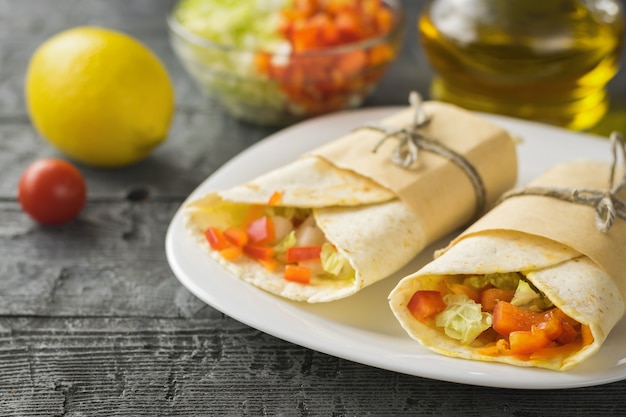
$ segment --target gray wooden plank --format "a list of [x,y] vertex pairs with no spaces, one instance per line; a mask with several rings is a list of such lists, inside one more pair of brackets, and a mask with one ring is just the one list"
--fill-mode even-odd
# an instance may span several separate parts
[[364,366],[299,347],[264,334],[227,318],[188,319],[100,318],[88,319],[0,318],[0,407],[5,415],[189,416],[194,415],[256,416],[265,415],[305,416],[322,415],[348,416],[413,415],[464,416],[566,416],[590,415],[617,416],[626,414],[626,402],[621,399],[626,382],[585,389],[586,397],[581,396],[581,390],[546,391],[519,391],[465,386],[404,375]]
[[180,205],[178,201],[154,201],[137,203],[125,201],[117,202],[89,203],[79,218],[74,222],[58,227],[41,227],[25,216],[16,203],[0,203],[0,255],[0,315],[19,316],[32,315],[189,317],[198,314],[208,314],[205,305],[190,294],[176,279],[170,269],[165,257],[164,240],[169,221]]

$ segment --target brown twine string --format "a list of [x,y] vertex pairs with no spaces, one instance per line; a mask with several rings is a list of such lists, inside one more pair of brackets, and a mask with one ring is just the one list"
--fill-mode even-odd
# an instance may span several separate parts
[[393,151],[391,157],[392,162],[401,167],[407,169],[418,160],[420,150],[437,154],[451,161],[461,168],[469,178],[476,193],[476,216],[483,212],[486,202],[486,192],[484,184],[476,168],[467,161],[463,156],[436,140],[426,137],[419,132],[419,128],[427,125],[430,121],[422,106],[422,100],[419,94],[415,92],[410,92],[409,101],[414,111],[414,117],[411,125],[401,128],[378,125],[366,125],[356,129],[364,129],[374,130],[384,134],[372,151],[374,154],[384,142],[390,138],[397,138],[400,142]]
[[[626,143],[620,133],[614,131],[610,136],[612,159],[610,168],[609,189],[605,190],[564,188],[554,187],[528,187],[512,190],[503,194],[499,202],[512,197],[531,195],[555,198],[567,202],[589,206],[595,208],[595,221],[596,227],[600,232],[605,233],[609,231],[614,223],[616,216],[626,221],[626,202],[618,198],[617,194],[626,186],[626,174],[622,177],[619,183],[613,185],[620,166],[618,163],[619,155],[623,166],[626,160]],[[620,150],[620,155],[616,154]]]

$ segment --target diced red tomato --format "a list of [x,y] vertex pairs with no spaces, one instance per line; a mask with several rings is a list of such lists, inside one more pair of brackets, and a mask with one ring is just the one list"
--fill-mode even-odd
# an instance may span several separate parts
[[364,51],[353,51],[346,54],[340,58],[336,68],[339,69],[341,74],[348,76],[351,76],[352,74],[356,74],[364,68],[367,63],[368,58]]
[[377,80],[383,75],[383,66],[394,58],[394,47],[390,44],[377,45],[363,51],[340,53],[329,56],[320,55],[308,56],[304,53],[361,41],[388,33],[393,29],[394,21],[393,13],[382,0],[297,0],[289,7],[283,10],[279,18],[279,31],[290,44],[293,52],[287,64],[275,64],[264,56],[256,56],[257,70],[278,82],[280,89],[289,97],[290,101],[312,114],[338,110],[344,107],[353,95],[355,90],[366,88],[368,84]]
[[585,345],[585,336],[589,344],[594,339],[586,326],[580,324],[580,332],[577,328],[579,323],[565,315],[560,309],[556,308],[539,313],[527,311],[504,301],[499,301],[493,311],[493,329],[499,333],[509,338],[512,354],[534,354],[538,357],[544,357],[564,351],[568,349],[556,349],[562,346],[567,346],[580,343],[579,335],[582,334],[582,344]]
[[214,227],[210,227],[205,230],[205,237],[212,249],[217,250],[222,250],[227,248],[231,245],[227,239],[226,239],[222,230]]
[[574,342],[580,333],[567,321],[563,319],[562,324],[562,331],[556,340],[561,344],[566,344]]
[[269,244],[275,240],[275,230],[273,222],[271,218],[272,217],[264,216],[253,221],[248,225],[247,229],[247,233],[249,241],[253,244]]
[[531,330],[525,331],[514,331],[509,334],[509,342],[511,353],[515,354],[524,355],[530,354],[546,347],[552,342],[546,331],[535,326],[531,326]]
[[446,305],[440,292],[432,290],[419,290],[414,293],[407,305],[408,309],[415,318],[423,322],[439,313],[445,309]]
[[516,331],[527,331],[531,329],[532,325],[537,322],[535,315],[535,313],[522,309],[504,301],[500,301],[496,305],[493,310],[492,328],[502,335],[508,337],[511,332]]
[[447,286],[450,292],[454,294],[461,294],[465,295],[469,298],[476,302],[480,302],[480,295],[478,291],[473,288],[466,285],[461,284],[457,283],[447,283]]
[[563,321],[560,317],[557,309],[553,309],[548,311],[547,311],[536,317],[537,322],[536,326],[546,331],[548,337],[552,340],[558,339],[563,332]]
[[285,270],[284,275],[285,280],[297,282],[307,284],[310,282],[311,272],[310,268],[291,264],[285,266]]
[[483,311],[491,312],[499,301],[503,301],[510,302],[513,297],[515,293],[515,290],[510,290],[495,288],[487,288],[480,293],[480,302]]
[[556,308],[539,313],[530,312],[504,301],[497,303],[493,311],[493,323],[492,327],[500,334],[507,336],[513,331],[525,331],[530,330],[533,325],[546,331],[551,340],[557,340],[565,331],[570,334],[565,336],[566,340],[571,338],[571,332],[578,333],[569,322],[573,321],[563,313],[560,309]]
[[259,260],[267,260],[273,258],[273,248],[268,246],[252,245],[248,244],[248,245],[243,246],[243,252],[247,255],[254,259]]
[[322,246],[297,246],[288,248],[286,252],[286,262],[291,263],[310,260],[319,259],[321,254]]
[[223,233],[225,238],[231,243],[236,246],[242,247],[248,243],[248,236],[245,230],[241,228],[235,227],[231,227],[226,229]]

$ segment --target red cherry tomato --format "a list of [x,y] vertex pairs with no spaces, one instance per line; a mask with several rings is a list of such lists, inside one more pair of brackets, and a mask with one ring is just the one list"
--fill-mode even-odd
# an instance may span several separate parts
[[39,223],[47,225],[54,225],[68,222],[76,217],[85,205],[86,199],[86,184],[80,171],[70,163],[62,160],[50,158],[36,161],[29,166],[23,173],[18,186],[18,199],[24,211]]

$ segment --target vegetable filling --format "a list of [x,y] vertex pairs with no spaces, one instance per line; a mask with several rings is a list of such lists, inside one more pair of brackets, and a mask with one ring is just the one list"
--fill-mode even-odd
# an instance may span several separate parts
[[553,305],[547,297],[530,283],[523,274],[516,272],[481,275],[457,275],[444,277],[437,284],[436,289],[416,291],[406,307],[414,317],[421,322],[437,328],[449,337],[477,348],[478,353],[490,356],[502,356],[509,355],[531,359],[547,359],[576,352],[593,341],[589,327],[569,317],[557,307]]
[[[317,225],[311,209],[307,209],[270,205],[266,206],[256,205],[248,205],[241,219],[234,219],[234,225],[225,228],[209,227],[205,230],[205,237],[212,250],[218,251],[224,259],[235,262],[245,257],[254,260],[270,271],[282,271],[285,280],[310,285],[312,278],[350,280],[355,279],[355,272],[347,259],[326,238],[323,232]],[[270,198],[270,203],[278,203],[280,199],[279,194]]]

